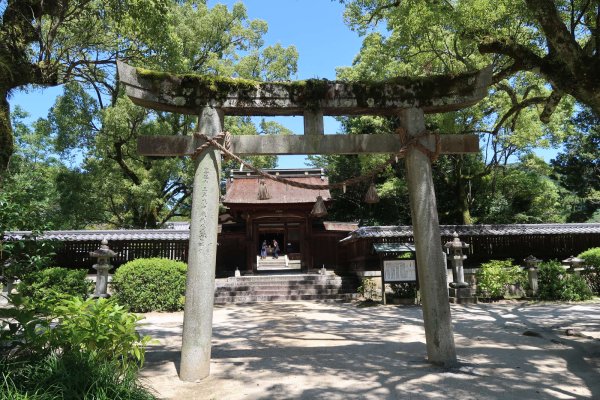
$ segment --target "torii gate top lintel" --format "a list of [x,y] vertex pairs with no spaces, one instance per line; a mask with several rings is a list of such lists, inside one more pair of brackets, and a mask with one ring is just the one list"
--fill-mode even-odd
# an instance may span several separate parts
[[172,74],[133,67],[122,62],[117,62],[120,81],[125,85],[127,94],[136,104],[157,110],[196,115],[206,106],[213,106],[221,109],[225,115],[280,116],[304,115],[310,113],[333,116],[352,115],[397,115],[399,109],[420,108],[426,113],[437,113],[457,110],[473,105],[484,97],[491,82],[491,67],[472,73],[452,76],[442,75],[419,78],[401,77],[379,82],[345,82],[314,79],[303,81],[277,82],[261,82],[239,79],[187,74]]

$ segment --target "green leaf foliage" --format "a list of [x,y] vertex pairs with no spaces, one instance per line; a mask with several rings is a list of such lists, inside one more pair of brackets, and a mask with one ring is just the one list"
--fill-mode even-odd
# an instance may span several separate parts
[[114,360],[99,360],[87,354],[77,353],[68,353],[64,354],[50,354],[43,357],[16,362],[5,362],[0,367],[0,400],[56,400],[60,399],[97,400],[151,400],[156,399],[149,391],[142,386],[138,379],[135,371],[122,372],[118,362]]
[[[511,81],[523,71],[534,71],[535,77],[544,82],[532,90],[541,90],[543,85],[553,90],[553,95],[533,92],[529,101],[521,106],[537,104],[545,109],[539,111],[541,119],[547,121],[548,116],[567,94],[592,108],[598,114],[600,110],[600,99],[596,92],[597,82],[592,77],[598,76],[598,66],[588,60],[598,53],[599,45],[595,37],[598,21],[598,10],[595,2],[582,1],[498,0],[412,1],[370,0],[341,0],[346,6],[345,18],[348,24],[366,38],[360,60],[362,69],[368,72],[370,64],[375,75],[384,71],[400,75],[425,75],[433,73],[455,73],[462,70],[471,70],[491,63],[494,71],[493,83],[498,83],[505,79]],[[385,64],[385,58],[395,58],[400,61],[390,68]]]
[[32,235],[22,240],[6,240],[0,242],[0,260],[2,263],[0,266],[3,277],[21,278],[30,273],[41,270],[50,266],[56,249],[60,244],[55,241],[38,239],[40,232],[33,232]]
[[67,352],[89,354],[104,361],[117,360],[122,364],[121,370],[134,369],[140,368],[144,361],[144,349],[150,340],[150,337],[143,337],[136,331],[137,323],[141,318],[129,312],[115,301],[111,299],[91,299],[83,300],[77,297],[63,300],[50,309],[58,324],[48,332],[51,346],[62,349]]
[[185,290],[187,265],[182,262],[159,258],[149,258],[147,259],[136,259],[120,266],[114,274],[112,284],[115,291],[115,297],[118,302],[132,311],[137,312],[162,311],[175,311],[183,309]]
[[[72,70],[77,79],[70,79],[57,99],[47,118],[27,127],[22,113],[15,114],[14,121],[18,163],[11,162],[7,199],[12,213],[19,203],[25,212],[31,210],[32,218],[22,218],[56,229],[78,229],[92,227],[159,228],[172,218],[188,217],[192,191],[193,166],[190,157],[172,157],[160,159],[140,156],[137,151],[137,137],[144,135],[191,135],[197,128],[197,117],[153,111],[134,105],[118,87],[113,61],[116,54],[131,64],[164,71],[261,80],[286,80],[296,73],[298,53],[293,46],[266,46],[263,39],[268,27],[264,21],[249,19],[245,8],[241,2],[230,8],[219,4],[211,8],[204,2],[188,0],[175,2],[138,0],[111,3],[113,8],[119,6],[123,13],[117,22],[107,18],[101,32],[97,32],[97,18],[90,14],[89,30],[77,31],[85,41],[93,31],[101,44],[107,37],[107,55],[114,57],[89,71],[86,64]],[[233,134],[284,134],[290,133],[274,122],[262,122],[258,128],[250,118],[226,117],[225,128]],[[276,156],[257,156],[247,158],[262,169],[276,166]],[[26,152],[43,155],[35,164]],[[224,164],[224,171],[240,167],[230,162]],[[18,140],[19,137],[37,138],[38,142]],[[27,180],[35,172],[40,179]],[[141,14],[148,18],[143,24],[139,19]],[[152,27],[154,35],[147,32]],[[153,14],[159,8],[160,14]]]
[[570,209],[569,222],[591,222],[600,221],[598,214],[600,207],[600,118],[588,109],[583,109],[574,119],[577,130],[567,138],[563,145],[563,149],[552,162],[555,171],[559,181],[577,200]]
[[568,273],[558,261],[550,261],[540,264],[538,272],[538,295],[540,299],[545,300],[576,301],[588,300],[592,298],[592,292],[583,278],[578,275]]
[[591,248],[581,253],[576,257],[583,259],[585,268],[582,272],[583,277],[592,291],[596,294],[600,294],[600,247],[598,248]]
[[31,299],[35,303],[46,303],[62,296],[72,296],[84,299],[92,292],[93,283],[87,279],[87,270],[79,270],[57,267],[53,267],[35,271],[23,276],[16,288],[20,294]]
[[150,341],[149,337],[140,335],[137,331],[137,324],[140,318],[126,311],[113,300],[101,299],[82,300],[78,297],[64,297],[57,302],[44,300],[33,301],[20,295],[12,295],[11,300],[13,307],[0,310],[0,399],[148,399],[154,398],[141,387],[137,379],[137,372],[143,363],[145,348]]
[[[455,112],[426,115],[427,130],[448,134],[479,134],[481,143],[481,155],[450,155],[440,157],[433,167],[441,222],[446,224],[563,222],[574,197],[565,195],[547,173],[528,171],[527,176],[517,173],[523,166],[518,160],[528,156],[536,147],[546,148],[561,141],[573,133],[573,120],[574,100],[550,85],[545,77],[505,55],[490,56],[480,51],[481,43],[490,38],[516,43],[535,54],[543,54],[546,50],[543,34],[532,21],[534,8],[521,2],[476,0],[451,2],[367,0],[344,0],[346,22],[364,36],[363,45],[352,66],[338,69],[338,78],[347,81],[386,79],[402,76],[430,76],[436,74],[452,75],[481,68],[492,63],[493,83],[486,98],[474,106]],[[405,195],[396,191],[396,202],[404,212],[388,206],[391,223],[401,222],[407,216]],[[380,221],[359,208],[354,195],[354,210],[347,215],[360,214],[355,220]],[[372,128],[363,133],[394,132],[394,119],[387,119],[393,129]],[[350,118],[346,126],[365,126],[356,118]],[[402,168],[395,168],[394,177],[404,181]],[[588,37],[590,31],[584,21],[578,21]],[[574,9],[589,7],[576,2],[569,5]],[[524,183],[518,190],[512,189],[516,181]],[[566,13],[560,16],[568,22]],[[551,99],[557,100],[550,108]]]
[[514,265],[511,259],[506,260],[492,260],[481,265],[476,274],[477,282],[477,289],[480,295],[496,299],[504,297],[507,294],[509,285],[519,285],[523,286],[526,282],[526,273],[518,266]]
[[402,282],[396,283],[389,284],[396,297],[402,298],[413,299],[417,297],[417,286],[416,282]]
[[577,257],[582,259],[586,261],[584,261],[584,265],[589,266],[600,268],[600,247],[595,247],[597,248],[591,248],[579,254]]

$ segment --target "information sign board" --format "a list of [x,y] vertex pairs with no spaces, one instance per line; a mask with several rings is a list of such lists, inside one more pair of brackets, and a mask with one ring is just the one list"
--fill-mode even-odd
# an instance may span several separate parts
[[401,282],[416,282],[416,264],[415,260],[383,260],[384,268],[384,279],[386,283]]

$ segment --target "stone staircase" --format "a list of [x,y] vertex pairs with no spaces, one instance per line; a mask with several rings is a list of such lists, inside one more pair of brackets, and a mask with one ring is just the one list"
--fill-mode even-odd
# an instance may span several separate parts
[[317,274],[280,274],[276,275],[257,275],[237,277],[233,277],[217,281],[217,286],[215,292],[215,304],[263,302],[272,301],[307,300],[322,301],[349,301],[356,297],[356,289],[358,285],[358,279],[350,277],[342,277],[332,274],[323,275]]
[[288,260],[287,255],[284,255],[276,259],[271,258],[273,257],[268,257],[265,259],[260,259],[260,257],[257,257],[257,271],[284,271],[300,273],[301,271],[301,260]]

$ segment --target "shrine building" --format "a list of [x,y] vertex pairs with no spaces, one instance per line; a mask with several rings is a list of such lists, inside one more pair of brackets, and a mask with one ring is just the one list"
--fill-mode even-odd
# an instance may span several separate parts
[[[244,274],[282,270],[296,271],[305,273],[322,267],[331,268],[339,265],[337,248],[339,241],[359,226],[355,223],[340,223],[324,221],[314,213],[315,207],[326,207],[332,200],[330,190],[306,189],[267,179],[248,171],[233,171],[227,179],[225,193],[222,203],[226,210],[221,215],[221,228],[218,241],[217,260],[217,276],[231,276],[231,269],[237,267]],[[300,183],[325,185],[329,182],[322,169],[279,169],[265,172]],[[267,257],[263,259],[259,256],[264,241],[267,245]],[[274,240],[278,243],[280,249],[278,258],[274,259]],[[316,206],[319,195],[323,202]]]

